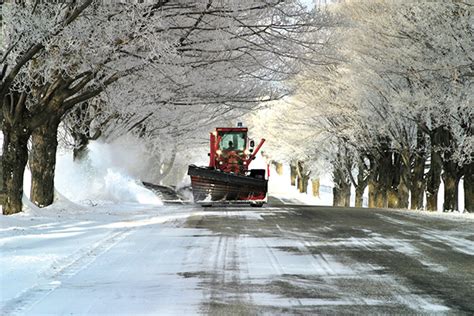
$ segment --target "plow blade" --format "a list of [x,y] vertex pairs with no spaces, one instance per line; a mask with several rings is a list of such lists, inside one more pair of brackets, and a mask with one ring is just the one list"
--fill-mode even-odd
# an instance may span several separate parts
[[258,206],[261,206],[266,200],[268,181],[264,179],[248,176],[237,175],[203,167],[198,167],[191,164],[188,169],[188,174],[191,178],[191,182],[194,200],[194,202],[206,205],[211,205],[214,203],[246,203]]

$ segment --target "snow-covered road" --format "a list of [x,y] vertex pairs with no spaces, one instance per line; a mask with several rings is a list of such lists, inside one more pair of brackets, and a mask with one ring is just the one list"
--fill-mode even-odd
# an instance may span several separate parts
[[472,291],[474,280],[474,221],[469,218],[445,219],[402,212],[328,208],[322,207],[271,206],[258,210],[250,208],[215,208],[207,210],[187,205],[146,208],[130,205],[109,211],[105,208],[92,212],[88,210],[51,216],[44,213],[2,218],[0,236],[1,255],[0,260],[0,307],[3,314],[39,315],[50,314],[125,315],[256,314],[345,313],[427,313],[474,312],[474,299]]

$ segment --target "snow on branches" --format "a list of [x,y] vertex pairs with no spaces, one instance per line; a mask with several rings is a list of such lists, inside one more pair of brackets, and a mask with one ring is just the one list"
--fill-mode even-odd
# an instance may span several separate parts
[[[408,190],[417,186],[427,190],[428,208],[435,209],[441,173],[445,186],[445,209],[457,209],[457,185],[464,175],[465,190],[471,197],[466,197],[466,209],[472,210],[472,191],[473,137],[472,119],[474,115],[472,78],[473,68],[473,48],[472,10],[468,4],[461,2],[404,2],[379,0],[374,1],[348,1],[332,5],[331,10],[340,17],[339,26],[328,32],[329,41],[324,55],[332,57],[330,63],[308,67],[293,81],[298,91],[296,99],[305,104],[304,114],[291,110],[285,115],[288,122],[291,118],[304,117],[296,120],[302,126],[312,125],[314,129],[319,131],[312,141],[316,146],[301,142],[302,147],[330,148],[326,150],[313,151],[310,159],[331,160],[334,169],[345,169],[354,186],[359,186],[352,176],[370,169],[369,186],[381,185],[381,198],[373,197],[374,206],[408,207]],[[412,208],[424,207],[417,204],[412,200]],[[431,167],[425,176],[425,167]],[[341,155],[348,158],[341,160]]]
[[[68,119],[81,118],[95,126],[84,130],[90,131],[100,127],[102,136],[132,132],[141,137],[145,135],[152,137],[167,135],[183,126],[190,126],[192,120],[201,126],[215,122],[223,113],[228,118],[252,109],[261,102],[281,98],[288,90],[279,83],[292,77],[305,65],[312,62],[307,53],[317,51],[313,45],[314,35],[330,23],[325,14],[307,11],[297,0],[248,0],[173,1],[169,0],[132,2],[88,0],[76,1],[6,1],[2,7],[3,31],[0,97],[4,116],[4,134],[24,133],[22,142],[41,127],[54,128],[76,107],[76,113],[82,109],[89,110],[89,106],[77,106],[106,92],[107,96],[96,102],[102,109],[94,105],[94,112],[101,113],[100,120],[90,120],[87,115],[70,115]],[[17,149],[6,155],[13,158]],[[33,139],[41,139],[41,134]],[[6,137],[7,142],[14,138]]]

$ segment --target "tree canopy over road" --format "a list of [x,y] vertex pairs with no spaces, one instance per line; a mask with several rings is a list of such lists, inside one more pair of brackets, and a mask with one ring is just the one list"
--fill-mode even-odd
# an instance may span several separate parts
[[310,12],[297,1],[236,1],[210,0],[201,2],[164,0],[142,3],[110,2],[85,0],[69,2],[45,1],[6,1],[2,7],[3,24],[2,65],[0,95],[2,102],[3,164],[6,199],[4,213],[9,214],[21,211],[23,173],[28,159],[27,143],[31,136],[33,145],[29,163],[32,174],[31,200],[40,207],[53,203],[54,173],[58,125],[66,119],[75,142],[76,156],[80,156],[89,139],[107,134],[135,133],[141,137],[155,138],[159,135],[177,142],[190,133],[197,132],[189,126],[198,121],[201,128],[211,125],[217,118],[235,117],[265,101],[281,98],[288,90],[280,83],[294,76],[303,64],[313,62],[304,56],[318,49],[312,46],[316,33],[330,25],[329,19],[321,12]]
[[[266,157],[278,163],[290,163],[302,191],[306,191],[310,179],[317,180],[320,174],[330,172],[334,182],[334,205],[349,206],[351,187],[355,188],[356,205],[361,206],[364,193],[368,188],[369,206],[437,210],[439,193],[444,195],[443,210],[459,210],[459,183],[463,183],[465,209],[472,212],[474,200],[473,175],[473,51],[472,6],[466,2],[388,1],[336,1],[307,8],[300,0],[219,0],[191,1],[163,0],[132,3],[89,0],[56,2],[58,1],[3,1],[1,15],[2,20],[0,91],[2,132],[3,136],[2,182],[5,193],[4,214],[18,213],[22,210],[23,176],[28,161],[32,176],[30,199],[41,208],[53,202],[57,145],[65,139],[72,145],[75,160],[86,157],[89,140],[110,142],[124,135],[132,135],[146,143],[158,167],[153,174],[158,183],[184,162],[191,152],[203,149],[205,136],[213,126],[245,117],[255,131],[268,139]],[[58,130],[67,136],[58,138]]]
[[338,24],[329,34],[324,56],[331,56],[331,63],[307,66],[292,82],[297,91],[293,101],[272,112],[257,117],[257,125],[263,121],[263,130],[274,137],[267,137],[276,144],[273,159],[292,163],[300,174],[312,174],[315,178],[322,170],[332,170],[334,182],[334,205],[349,206],[350,186],[356,189],[356,206],[361,206],[364,190],[369,186],[369,206],[423,209],[425,192],[428,210],[437,210],[441,178],[444,184],[444,210],[458,210],[459,180],[464,179],[465,210],[474,211],[473,170],[474,149],[473,60],[474,55],[472,6],[465,2],[437,2],[415,1],[409,2],[377,0],[373,1],[345,1],[331,5],[331,11],[338,16]]

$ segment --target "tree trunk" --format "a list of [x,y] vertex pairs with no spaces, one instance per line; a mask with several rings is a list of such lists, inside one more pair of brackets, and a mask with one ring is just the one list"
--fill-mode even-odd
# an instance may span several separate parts
[[380,208],[387,208],[388,206],[388,198],[387,194],[388,192],[382,187],[384,186],[378,186],[378,190],[376,190],[375,203],[375,207]]
[[3,179],[5,195],[5,203],[3,206],[3,214],[8,215],[22,212],[23,178],[25,169],[28,159],[28,151],[27,144],[31,133],[27,127],[20,122],[13,125],[5,120],[2,129],[4,139],[3,142],[3,155],[2,159]]
[[434,175],[430,175],[430,179],[428,180],[426,194],[427,204],[426,208],[430,211],[437,211],[438,207],[438,202],[437,204],[438,197],[439,185],[440,181],[438,182],[434,177]]
[[344,207],[350,207],[351,188],[351,185],[349,181],[347,184],[347,187],[345,187],[344,194]]
[[400,204],[398,188],[395,188],[391,187],[387,192],[387,204],[388,208],[399,208],[399,204]]
[[405,181],[405,177],[402,176],[401,181],[399,185],[398,191],[399,197],[399,203],[398,207],[404,209],[408,209],[409,205],[409,187],[406,180]]
[[300,193],[304,193],[304,183],[303,178],[298,176],[297,179],[297,184],[298,190]]
[[350,206],[350,194],[351,182],[342,170],[336,169],[333,172],[333,179],[334,183],[333,194],[333,206],[337,206],[348,207]]
[[333,206],[349,207],[350,205],[350,184],[343,184],[339,186],[335,186],[333,189]]
[[309,180],[309,176],[307,176],[303,174],[303,175],[297,177],[297,186],[300,193],[307,193],[307,191]]
[[336,170],[336,166],[333,166],[334,170],[333,171],[333,180],[334,184],[333,191],[333,206],[343,206],[342,198],[341,181],[342,183],[341,175],[341,171],[337,169]]
[[442,145],[444,155],[443,156],[443,172],[442,177],[444,185],[444,196],[443,211],[451,211],[458,210],[458,193],[459,181],[461,177],[461,170],[453,159],[453,152],[456,145],[453,136],[451,132],[447,127],[441,130],[440,142]]
[[387,145],[382,145],[382,155],[380,156],[378,165],[377,184],[378,187],[376,191],[376,207],[381,208],[388,208],[388,194],[391,188],[392,180],[391,173],[394,171],[392,165],[392,152]]
[[364,162],[362,157],[358,164],[358,169],[357,184],[355,190],[355,207],[363,207],[363,195],[368,183],[368,177],[366,174],[367,167]]
[[417,157],[415,159],[413,172],[411,178],[411,203],[410,208],[413,210],[419,210],[423,209],[424,198],[424,194],[425,182],[424,177],[425,159]]
[[4,205],[5,203],[5,196],[4,191],[5,187],[4,183],[3,170],[2,156],[0,154],[0,205]]
[[370,165],[369,174],[367,179],[368,187],[368,207],[371,208],[376,208],[376,203],[377,189],[378,189],[377,185],[377,181],[378,167],[375,159],[373,156],[369,156]]
[[449,161],[445,161],[443,165],[444,172],[442,176],[444,185],[444,198],[443,211],[451,211],[458,210],[458,192],[459,180],[457,164],[453,162]]
[[60,121],[58,118],[53,118],[32,132],[32,150],[30,156],[30,166],[32,178],[31,181],[31,187],[30,200],[39,207],[45,207],[51,205],[54,199],[54,181],[56,161],[57,143],[57,134]]
[[385,172],[388,178],[387,181],[388,186],[387,187],[387,206],[390,208],[399,208],[401,203],[400,196],[399,186],[401,181],[402,161],[400,153],[396,152],[390,155],[394,156],[389,158],[391,159],[385,161],[386,167],[385,165],[386,170]]
[[276,173],[279,175],[283,175],[283,164],[279,162],[274,161],[273,163],[275,167]]
[[317,179],[312,179],[312,188],[313,196],[318,197],[320,197],[320,180],[319,178]]
[[425,135],[420,128],[417,131],[417,137],[416,152],[414,158],[414,162],[413,171],[410,177],[411,198],[410,205],[411,210],[418,210],[423,209],[424,197],[424,193],[426,182],[424,176],[426,160],[426,142]]
[[300,184],[302,185],[299,188],[300,193],[307,193],[308,189],[309,177],[304,175],[302,178]]
[[465,210],[471,213],[474,213],[474,162],[471,162],[469,165],[465,166],[464,179],[464,188],[465,206]]
[[355,207],[359,207],[359,208],[363,207],[363,196],[365,189],[366,188],[359,185],[356,189],[355,192]]
[[398,188],[391,187],[388,191],[387,194],[387,200],[388,208],[399,208],[400,201],[399,200],[399,195]]
[[310,172],[306,171],[304,163],[302,161],[298,161],[296,167],[297,176],[298,184],[298,188],[300,193],[307,193],[308,181],[309,183],[310,176]]
[[343,191],[344,190],[340,187],[335,186],[333,189],[333,206],[344,206]]
[[410,156],[408,151],[402,151],[401,157],[400,176],[398,187],[398,198],[399,202],[398,207],[404,209],[408,209],[409,205],[409,194],[410,172],[411,167],[410,162]]
[[296,165],[292,163],[290,165],[290,176],[291,184],[292,186],[296,186],[297,169]]
[[387,195],[386,191],[383,190],[383,186],[376,181],[376,180],[373,179],[369,181],[369,208],[384,208],[385,203],[387,200]]
[[372,179],[370,179],[368,185],[369,193],[368,191],[369,199],[368,204],[369,208],[376,208],[376,202],[377,190],[377,186],[374,180]]
[[440,134],[443,127],[438,127],[430,133],[431,149],[430,169],[427,176],[427,185],[426,189],[427,199],[427,210],[433,211],[437,211],[438,207],[438,193],[441,180],[442,160],[438,147],[440,143]]

